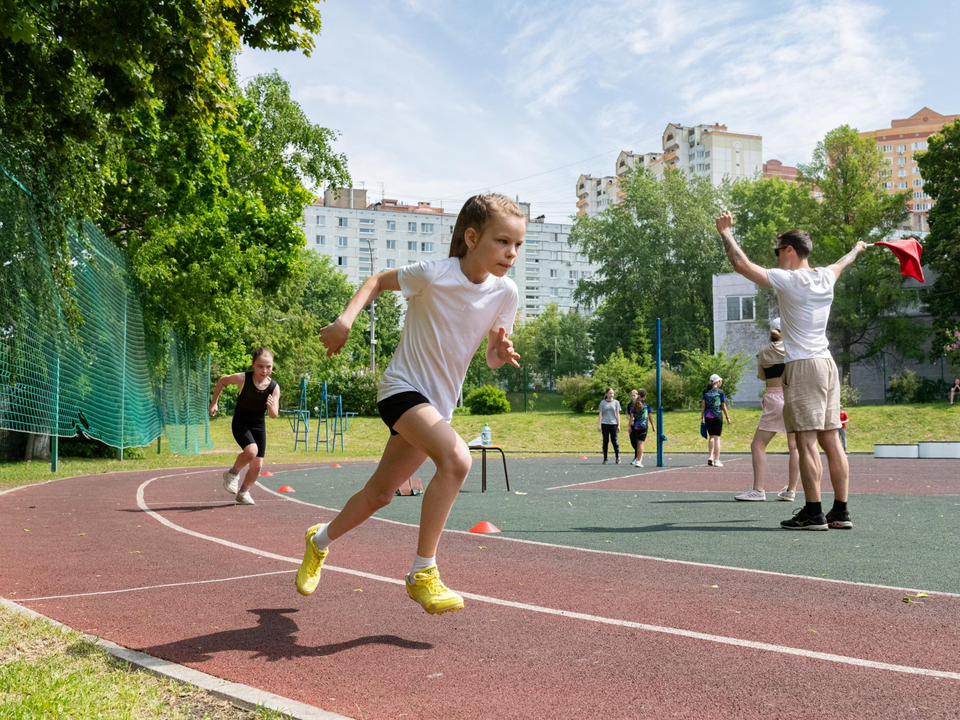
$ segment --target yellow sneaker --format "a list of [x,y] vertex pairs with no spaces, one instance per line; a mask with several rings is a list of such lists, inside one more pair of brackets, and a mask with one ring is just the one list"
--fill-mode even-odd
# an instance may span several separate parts
[[415,583],[411,583],[408,576],[406,580],[406,588],[408,596],[420,604],[428,614],[438,614],[463,609],[464,605],[462,597],[447,588],[440,579],[437,565],[432,565],[414,574]]
[[320,530],[323,524],[317,524],[307,529],[305,539],[305,555],[296,576],[296,589],[302,595],[311,595],[316,589],[320,579],[322,565],[328,554],[328,550],[319,551],[312,539],[314,534]]

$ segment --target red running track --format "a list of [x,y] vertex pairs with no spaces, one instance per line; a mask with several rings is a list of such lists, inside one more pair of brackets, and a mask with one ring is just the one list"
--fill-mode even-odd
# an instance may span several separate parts
[[[407,598],[400,583],[415,546],[416,528],[374,519],[334,545],[318,591],[307,599],[296,594],[292,576],[302,554],[304,528],[333,514],[255,488],[256,507],[231,506],[219,485],[219,469],[122,473],[57,481],[0,495],[0,594],[76,628],[144,652],[352,717],[548,718],[589,717],[768,718],[827,712],[834,717],[955,718],[960,698],[960,597],[941,593],[908,605],[899,590],[651,560],[457,533],[445,534],[442,553],[444,580],[467,597],[466,610],[431,618]],[[159,585],[172,586],[121,592],[112,591]]]

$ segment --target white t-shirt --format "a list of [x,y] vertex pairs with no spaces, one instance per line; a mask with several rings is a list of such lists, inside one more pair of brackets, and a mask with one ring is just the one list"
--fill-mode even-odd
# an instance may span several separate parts
[[512,332],[518,305],[518,290],[513,279],[491,275],[482,283],[474,284],[463,275],[458,257],[412,264],[398,269],[398,279],[403,295],[408,301],[401,340],[381,379],[378,392],[378,401],[402,392],[415,391],[424,395],[446,420],[450,421],[467,370],[475,352],[489,332],[504,327],[508,333]]
[[829,268],[820,267],[813,269],[803,268],[796,270],[768,269],[767,274],[770,282],[777,294],[781,313],[781,330],[786,362],[814,358],[831,358],[826,330],[834,294],[835,276]]

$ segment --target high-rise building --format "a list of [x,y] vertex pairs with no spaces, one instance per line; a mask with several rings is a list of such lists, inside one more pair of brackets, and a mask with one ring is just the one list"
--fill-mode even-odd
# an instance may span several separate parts
[[[420,261],[440,260],[447,257],[457,216],[425,202],[407,206],[389,198],[362,208],[328,205],[326,198],[305,208],[303,222],[307,248],[328,256],[353,284],[357,284],[374,273]],[[586,314],[590,308],[581,307],[573,296],[580,279],[591,277],[597,268],[568,243],[572,224],[545,223],[542,216],[531,221],[528,202],[520,204],[527,216],[526,236],[516,263],[509,273],[519,288],[521,317],[538,317],[550,303],[556,303],[563,312],[576,309]],[[340,197],[358,203],[362,197],[347,189],[340,191]]]
[[714,185],[718,185],[725,179],[753,179],[763,173],[762,136],[728,131],[727,126],[717,124],[688,127],[670,122],[662,134],[662,152],[638,153],[623,150],[617,157],[614,176],[595,178],[589,175],[581,175],[577,182],[577,214],[592,216],[621,201],[620,178],[631,170],[640,166],[651,172],[658,179],[662,178],[666,167],[682,170],[690,177],[706,177]]
[[928,213],[934,202],[923,188],[924,182],[914,156],[927,148],[927,138],[960,116],[956,115],[942,115],[924,107],[909,118],[891,120],[891,127],[877,130],[860,132],[860,136],[874,138],[882,153],[889,161],[889,165],[881,170],[879,179],[890,194],[906,191],[910,192],[908,202],[911,212],[910,229],[922,232],[930,231],[927,220]]

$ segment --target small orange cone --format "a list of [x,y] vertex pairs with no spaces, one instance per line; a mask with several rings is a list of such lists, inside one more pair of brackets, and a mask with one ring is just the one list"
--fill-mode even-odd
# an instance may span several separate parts
[[502,531],[491,523],[487,521],[481,521],[468,531],[473,533],[492,534],[499,533]]
[[287,485],[284,485],[279,488],[278,488],[277,492],[288,493],[294,493],[295,491],[291,486]]
[[335,463],[330,466],[333,468],[339,468],[343,467],[339,464]]
[[265,471],[260,473],[261,478],[262,477],[271,477],[274,475],[273,473],[268,471]]
[[581,455],[580,458],[581,459],[587,459],[589,458],[585,455]]

